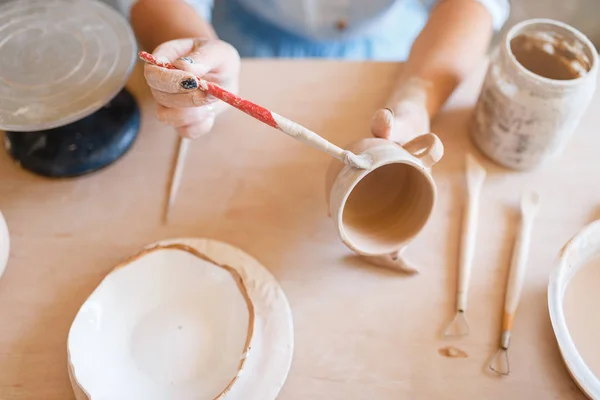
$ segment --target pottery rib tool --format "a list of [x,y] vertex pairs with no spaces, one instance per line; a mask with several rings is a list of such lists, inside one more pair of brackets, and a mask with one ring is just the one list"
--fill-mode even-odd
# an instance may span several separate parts
[[533,191],[524,193],[521,200],[521,226],[516,238],[513,252],[505,297],[505,301],[502,324],[502,329],[499,348],[488,367],[493,371],[502,375],[509,375],[510,369],[508,358],[508,350],[514,318],[522,290],[524,282],[532,230],[534,220],[539,208],[539,194]]
[[174,161],[169,190],[169,194],[164,213],[164,221],[167,222],[171,210],[176,198],[181,181],[186,157],[189,145],[190,139],[186,138],[180,137],[178,144],[178,150]]
[[[347,150],[345,150],[333,144],[314,132],[301,125],[252,102],[244,99],[228,91],[213,83],[196,76],[199,88],[205,92],[227,103],[233,107],[272,127],[277,129],[298,140],[314,148],[325,152],[336,158],[346,164],[359,169],[366,169],[370,168],[372,161],[368,155],[357,155]],[[149,53],[142,51],[138,56],[145,62],[161,67],[171,69],[177,69],[173,64],[159,61]]]
[[483,182],[486,176],[486,171],[471,154],[467,154],[466,159],[466,175],[468,198],[467,206],[464,212],[461,239],[461,247],[459,263],[457,295],[456,304],[456,315],[447,327],[444,333],[445,336],[461,336],[468,335],[469,331],[469,326],[465,315],[467,304],[467,297],[474,255],[478,216],[480,194]]

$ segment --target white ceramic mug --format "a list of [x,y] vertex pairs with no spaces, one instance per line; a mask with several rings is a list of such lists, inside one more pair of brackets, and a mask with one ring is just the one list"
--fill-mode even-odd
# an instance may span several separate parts
[[372,167],[366,170],[352,167],[333,160],[327,173],[326,188],[329,212],[335,224],[338,234],[345,245],[358,254],[365,256],[380,256],[400,253],[406,246],[422,229],[432,213],[436,198],[436,186],[431,174],[431,167],[440,160],[443,154],[443,145],[436,135],[429,133],[418,137],[403,146],[388,140],[375,138],[363,139],[346,147],[357,154],[368,154],[372,159]]

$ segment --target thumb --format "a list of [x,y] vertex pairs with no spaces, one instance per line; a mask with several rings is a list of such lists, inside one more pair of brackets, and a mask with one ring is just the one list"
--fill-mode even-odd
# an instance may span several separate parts
[[373,117],[371,126],[372,134],[376,137],[387,139],[398,143],[402,145],[418,136],[429,132],[429,115],[425,107],[418,104],[406,102],[396,106],[394,112],[390,109],[382,109],[377,111]]
[[391,109],[385,108],[376,111],[371,121],[371,131],[373,135],[378,138],[389,139],[391,138],[394,125],[394,115]]

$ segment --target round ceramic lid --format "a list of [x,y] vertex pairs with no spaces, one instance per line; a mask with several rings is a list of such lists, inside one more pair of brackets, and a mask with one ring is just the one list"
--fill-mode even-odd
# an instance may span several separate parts
[[8,131],[33,131],[59,127],[84,118],[108,103],[124,86],[135,61],[136,43],[131,27],[123,16],[106,4],[93,0],[16,0],[0,6],[0,129]]

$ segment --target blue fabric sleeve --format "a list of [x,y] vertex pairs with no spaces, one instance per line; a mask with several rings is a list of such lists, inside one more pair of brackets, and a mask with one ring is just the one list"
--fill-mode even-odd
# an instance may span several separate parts
[[[208,21],[211,22],[212,11],[214,3],[214,0],[184,0],[188,3],[193,6],[200,15]],[[129,18],[132,5],[137,1],[133,0],[105,0],[105,2],[116,7],[122,14]]]

